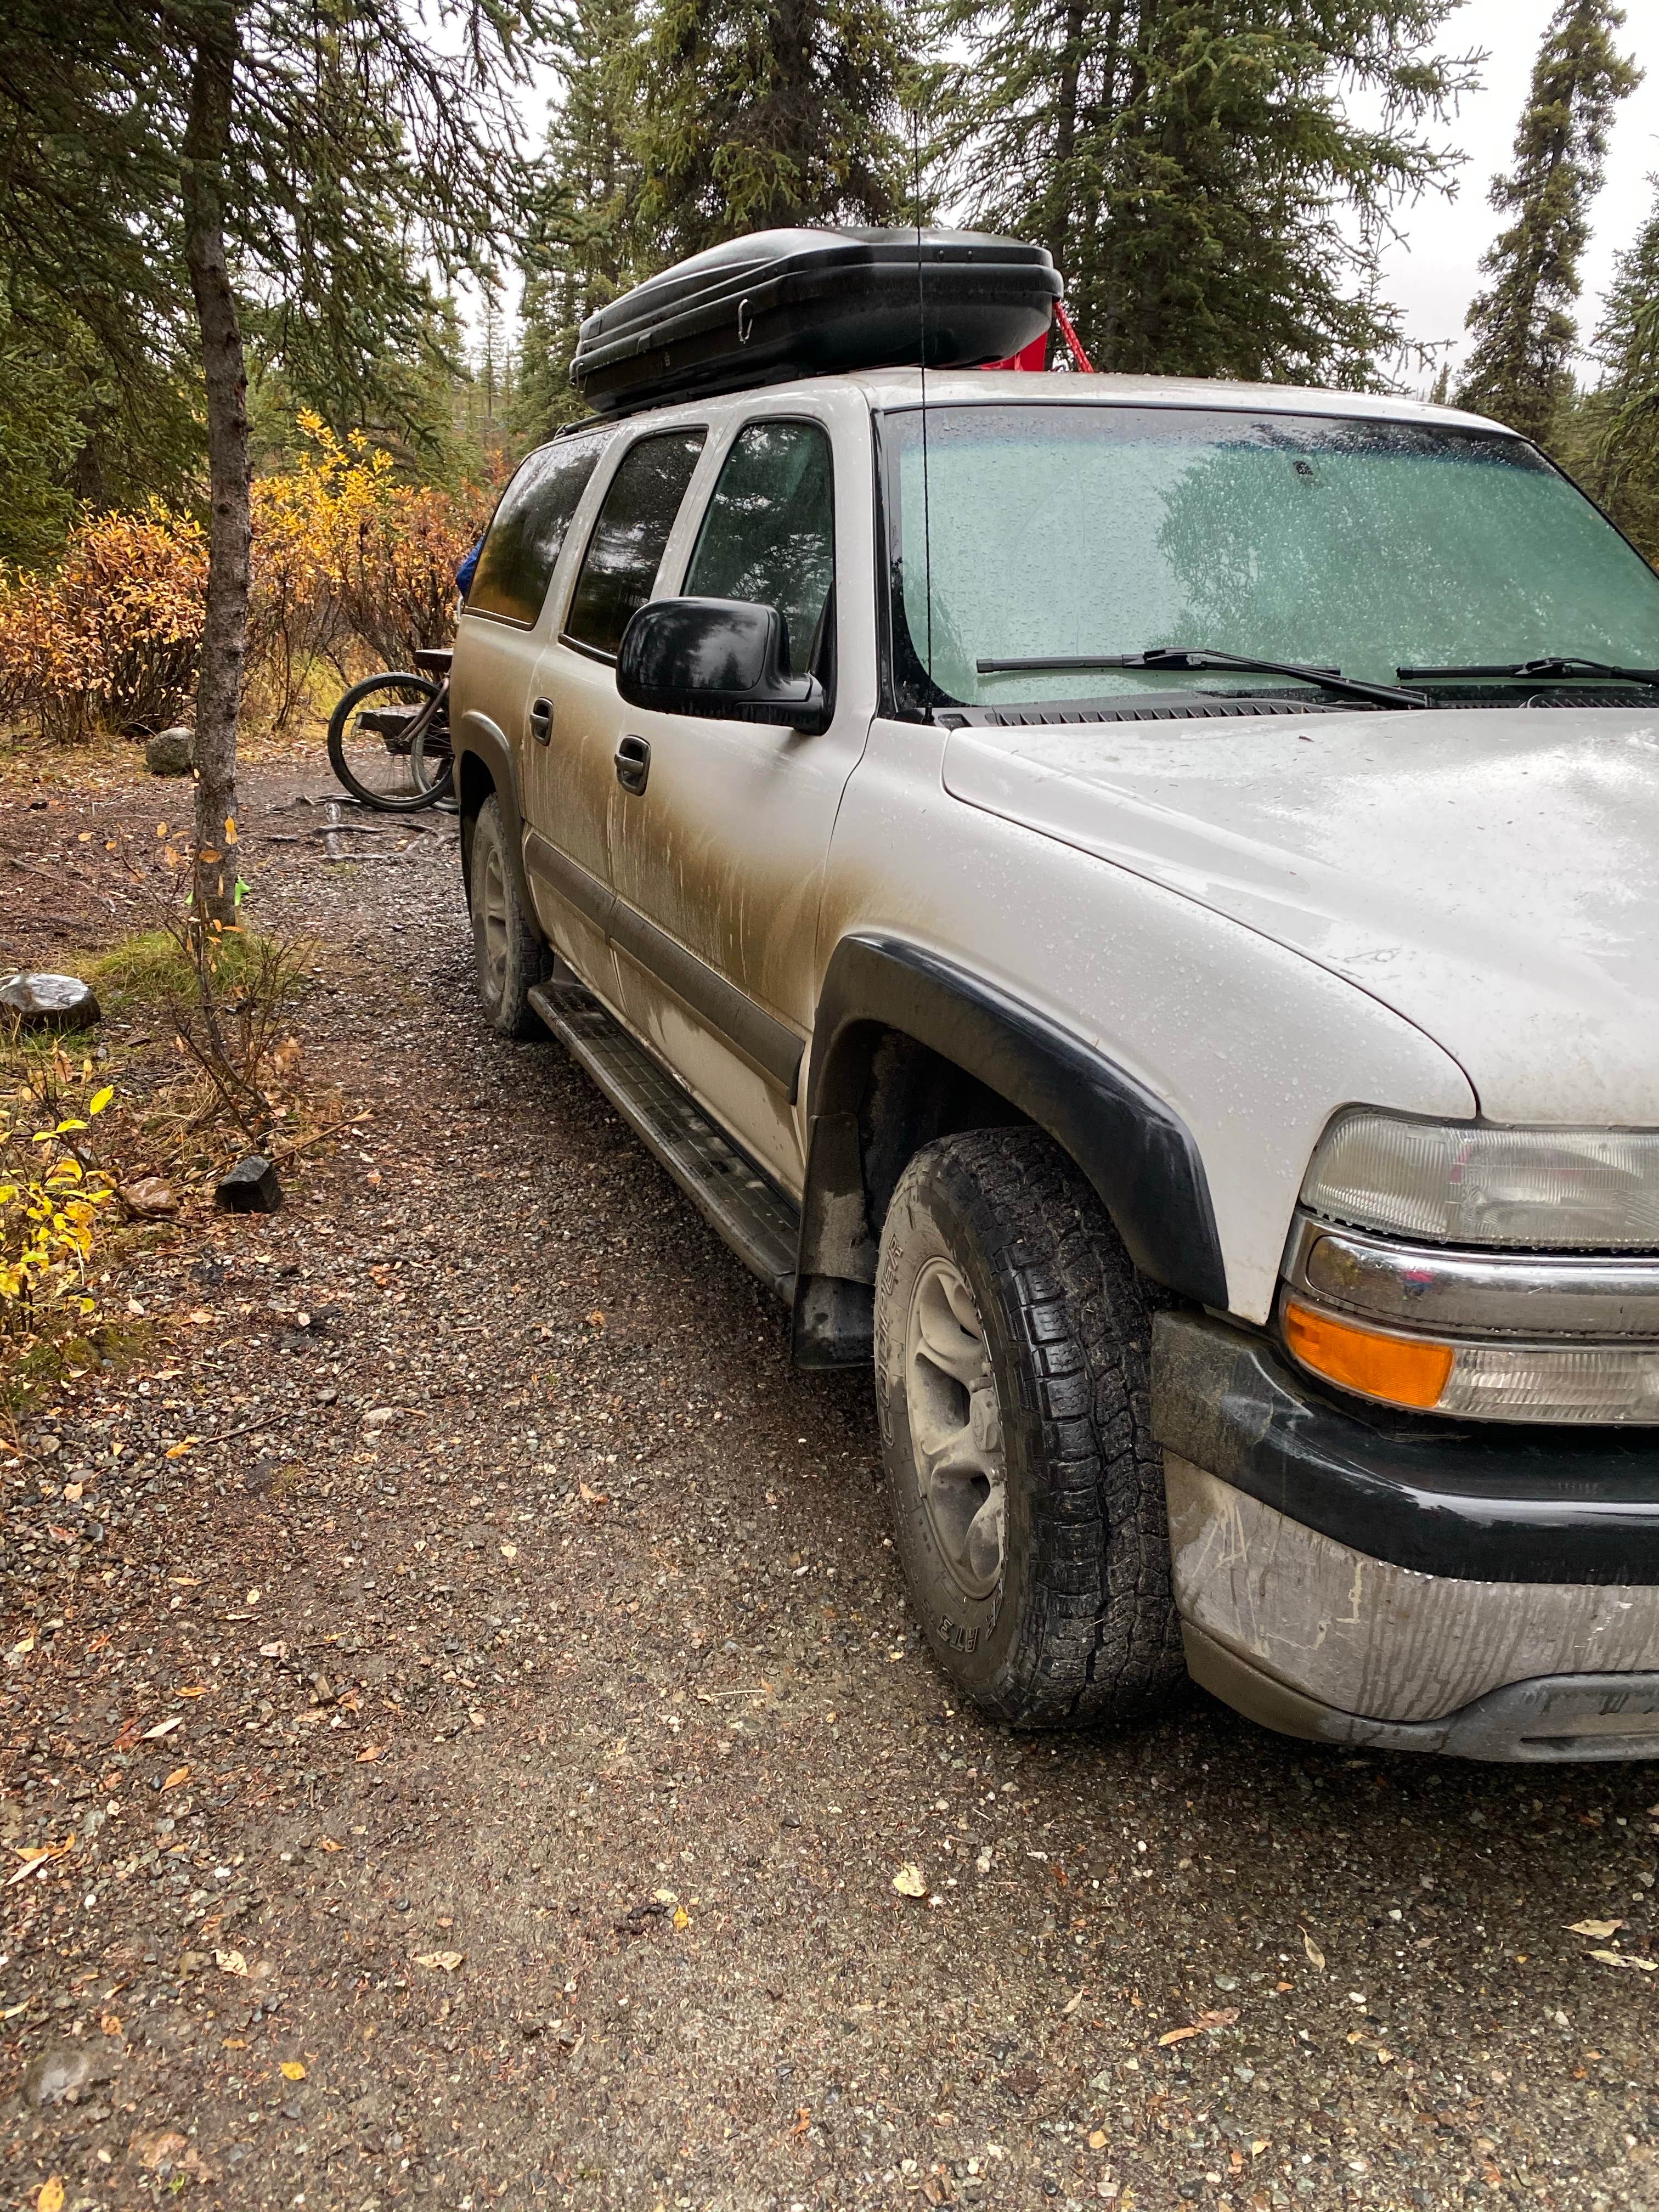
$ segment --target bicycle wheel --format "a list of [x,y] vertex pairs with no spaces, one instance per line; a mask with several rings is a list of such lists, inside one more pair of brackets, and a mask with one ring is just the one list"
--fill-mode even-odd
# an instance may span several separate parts
[[332,769],[343,787],[366,806],[384,811],[415,811],[430,805],[434,793],[417,781],[413,763],[414,743],[441,690],[436,684],[416,673],[387,672],[368,678],[348,691],[335,708],[328,729],[327,750]]
[[411,772],[415,783],[424,791],[428,803],[434,804],[450,794],[453,783],[454,765],[447,709],[447,692],[436,710],[421,720],[411,742]]

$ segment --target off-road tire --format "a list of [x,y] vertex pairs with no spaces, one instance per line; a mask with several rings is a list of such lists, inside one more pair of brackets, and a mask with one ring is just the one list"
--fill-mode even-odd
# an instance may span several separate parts
[[[1161,1455],[1151,1439],[1148,1391],[1152,1291],[1136,1274],[1097,1196],[1059,1147],[1038,1130],[1016,1127],[948,1136],[918,1152],[902,1176],[884,1224],[876,1297],[875,1373],[883,1455],[895,1536],[909,1592],[934,1655],[961,1690],[993,1717],[1022,1727],[1048,1728],[1142,1718],[1170,1699],[1185,1674],[1173,1596]],[[965,1279],[974,1297],[1000,1418],[1004,1498],[1000,1564],[988,1595],[969,1595],[951,1565],[915,1465],[907,1387],[914,1300],[928,1270],[935,1281]]]
[[492,793],[481,806],[471,831],[469,872],[477,982],[484,1012],[493,1028],[504,1036],[522,1038],[537,1034],[541,1025],[528,1000],[528,992],[550,972],[550,957],[523,905],[496,797]]

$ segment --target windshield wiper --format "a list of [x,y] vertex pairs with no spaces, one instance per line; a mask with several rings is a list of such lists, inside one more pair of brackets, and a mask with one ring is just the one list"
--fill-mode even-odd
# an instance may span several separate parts
[[1395,672],[1403,679],[1432,680],[1444,678],[1558,678],[1581,676],[1607,678],[1650,688],[1659,688],[1659,671],[1629,668],[1575,656],[1549,656],[1512,664],[1466,665],[1435,668],[1400,666]]
[[1279,675],[1319,685],[1333,694],[1392,707],[1424,708],[1430,703],[1422,693],[1343,677],[1335,669],[1243,656],[1211,649],[1154,647],[1135,654],[1102,656],[1045,656],[977,659],[976,669],[981,675],[1006,672],[1066,672],[1111,668],[1160,670],[1226,669]]

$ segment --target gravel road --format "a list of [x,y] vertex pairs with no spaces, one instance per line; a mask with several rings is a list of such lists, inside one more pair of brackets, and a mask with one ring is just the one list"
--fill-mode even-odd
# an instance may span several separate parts
[[[163,2200],[227,2208],[546,2205],[781,2212],[920,2205],[1084,2208],[1659,2204],[1652,1918],[1659,1777],[1650,1767],[1495,1769],[1315,1749],[1264,1735],[1198,1695],[1157,1730],[1066,1740],[1022,1738],[957,1708],[915,1639],[886,1537],[866,1385],[790,1374],[782,1320],[552,1042],[500,1043],[475,1013],[453,833],[385,827],[331,861],[295,796],[324,781],[268,769],[253,779],[242,842],[261,920],[318,933],[330,959],[298,1019],[308,1067],[374,1117],[319,1157],[270,1220],[195,1214],[146,1235],[130,1289],[157,1335],[137,1367],[70,1382],[4,1453],[3,1840],[16,1860],[0,1926],[0,2188],[15,2205],[101,2212]],[[94,840],[76,807],[32,808],[15,784],[0,794],[0,847],[52,901],[1,930],[37,961],[75,922],[74,869],[107,937],[96,855],[155,810],[154,787],[100,792]]]

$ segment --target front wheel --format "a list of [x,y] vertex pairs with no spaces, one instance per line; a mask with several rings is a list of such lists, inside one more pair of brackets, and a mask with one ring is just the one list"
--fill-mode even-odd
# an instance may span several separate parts
[[416,673],[394,672],[373,676],[349,690],[337,704],[329,725],[326,744],[331,765],[342,785],[363,805],[379,811],[411,811],[430,805],[435,794],[416,775],[414,743],[441,695],[437,684]]
[[884,1226],[876,1295],[875,1370],[882,1447],[895,1538],[911,1597],[934,1653],[961,1690],[995,1717],[1020,1726],[1050,1727],[1139,1717],[1164,1703],[1185,1674],[1170,1577],[1161,1455],[1151,1437],[1148,1399],[1151,1318],[1146,1294],[1092,1188],[1060,1149],[1037,1129],[1017,1127],[946,1137],[916,1154],[899,1182]]

